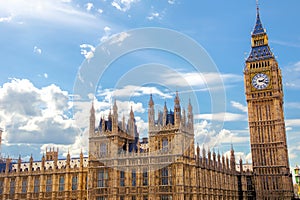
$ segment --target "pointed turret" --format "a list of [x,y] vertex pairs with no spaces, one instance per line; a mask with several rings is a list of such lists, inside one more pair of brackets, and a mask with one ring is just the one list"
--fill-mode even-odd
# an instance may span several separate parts
[[191,100],[189,98],[188,111],[188,118],[187,125],[189,129],[193,132],[194,129],[193,126],[194,128],[193,123],[193,109],[191,104]]
[[29,171],[32,171],[33,165],[33,157],[31,153],[31,156],[29,160],[30,168],[29,166]]
[[71,158],[70,160],[70,154],[68,150],[68,152],[66,162],[66,167],[69,168],[70,168],[70,162]]
[[168,111],[166,103],[166,100],[164,103],[163,118],[163,124],[161,125],[166,126],[167,124],[167,119]]
[[256,21],[254,29],[252,33],[252,49],[250,54],[247,60],[247,62],[251,62],[255,61],[264,60],[272,58],[275,58],[268,44],[268,36],[264,28],[263,27],[260,17],[259,11],[259,7],[257,4],[257,14]]
[[113,108],[112,125],[112,133],[116,134],[117,132],[118,134],[118,109],[117,104],[115,99],[114,103]]
[[131,105],[131,107],[130,116],[128,120],[127,126],[127,130],[128,134],[132,136],[133,137],[137,136],[136,135],[136,128],[134,114],[132,107]]
[[94,134],[95,130],[95,113],[94,104],[92,101],[92,105],[90,111],[90,122],[89,131],[89,135],[92,136]]
[[178,91],[176,91],[176,95],[174,101],[174,124],[176,128],[179,128],[180,127],[181,119],[181,113],[180,98],[179,99]]
[[256,23],[254,29],[252,33],[254,35],[265,33],[265,31],[262,24],[260,17],[259,11],[259,7],[257,4],[257,12]]
[[181,126],[185,127],[186,125],[186,112],[184,108],[183,107],[182,115],[182,119]]
[[18,163],[17,167],[18,165],[17,170],[20,171],[21,167],[21,161],[22,163],[21,156],[20,154],[18,159]]
[[153,130],[155,123],[155,113],[154,106],[154,102],[152,98],[152,94],[150,94],[150,99],[148,105],[148,125],[149,131]]
[[197,156],[196,157],[199,162],[200,154],[200,147],[198,142],[197,145],[196,152]]
[[122,130],[125,131],[126,131],[126,129],[125,116],[123,112],[122,123]]
[[235,156],[234,152],[233,145],[231,145],[230,158],[230,167],[232,171],[235,171],[236,167],[234,166],[236,165],[235,160]]

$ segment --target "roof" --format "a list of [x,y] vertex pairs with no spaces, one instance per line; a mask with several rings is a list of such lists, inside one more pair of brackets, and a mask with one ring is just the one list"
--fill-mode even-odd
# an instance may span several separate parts
[[265,31],[262,24],[261,19],[260,21],[259,8],[257,11],[257,15],[256,22],[253,33],[251,34],[256,35],[260,34],[265,33]]
[[261,60],[272,58],[274,58],[274,56],[270,49],[271,48],[267,45],[263,45],[265,46],[261,46],[253,47],[249,56],[247,60],[249,62]]

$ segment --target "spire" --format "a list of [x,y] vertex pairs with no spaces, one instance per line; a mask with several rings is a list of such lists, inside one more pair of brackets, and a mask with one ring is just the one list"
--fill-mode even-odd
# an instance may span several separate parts
[[181,124],[181,114],[180,99],[178,93],[178,91],[176,91],[176,95],[174,101],[174,122],[175,128],[179,128]]
[[125,117],[123,112],[122,123],[122,130],[125,131],[126,127],[125,129],[126,126],[125,121]]
[[247,57],[247,62],[254,62],[268,59],[275,58],[275,57],[271,51],[271,50],[268,43],[268,36],[264,28],[263,27],[260,17],[260,11],[258,3],[258,0],[257,2],[257,12],[256,21],[253,32],[252,33],[252,47],[251,52],[248,58]]
[[258,0],[256,2],[257,6],[256,4],[257,8],[257,15],[256,22],[253,33],[251,34],[255,35],[265,33],[265,31],[262,24],[260,17],[259,10],[259,5]]
[[92,104],[90,111],[90,114],[93,115],[95,114],[94,103],[93,101]]
[[[155,117],[154,102],[152,96],[152,94],[150,94],[150,97],[148,105],[148,130],[151,131],[154,129],[155,123]],[[158,114],[159,116],[159,111]]]
[[[94,102],[92,102],[92,105],[90,111],[90,121],[89,132],[90,136],[94,134],[95,130],[95,115]],[[46,151],[47,153],[47,148]]]
[[154,102],[152,96],[152,94],[150,94],[150,99],[148,104],[149,106],[150,107],[154,106]]
[[133,110],[131,105],[130,118],[133,119],[134,119],[134,115]]
[[116,115],[118,111],[118,108],[116,102],[116,98],[114,101],[113,110],[113,114]]
[[176,91],[176,95],[174,101],[175,104],[180,104],[180,99],[179,98],[178,91]]
[[114,101],[113,109],[112,124],[112,131],[114,134],[118,133],[118,109],[116,101],[116,98]]

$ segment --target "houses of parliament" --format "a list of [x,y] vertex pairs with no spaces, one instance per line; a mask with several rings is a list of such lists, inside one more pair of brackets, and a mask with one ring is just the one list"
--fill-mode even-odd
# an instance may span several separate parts
[[244,168],[242,160],[236,164],[233,146],[228,157],[196,145],[194,139],[194,127],[193,110],[191,102],[187,105],[187,110],[182,109],[179,94],[175,95],[173,108],[169,109],[165,103],[163,111],[156,113],[154,106],[155,99],[150,95],[148,106],[148,138],[140,139],[133,110],[131,109],[129,118],[126,123],[124,118],[119,122],[117,101],[112,106],[112,113],[96,122],[94,105],[90,110],[89,133],[89,153],[87,158],[81,153],[79,158],[71,158],[69,152],[65,159],[58,159],[58,149],[48,149],[40,161],[34,161],[32,156],[28,162],[22,162],[21,158],[14,162],[9,158],[1,164],[0,183],[0,199],[17,199],[44,200],[49,199],[82,200],[204,200],[289,200],[293,198],[292,178],[290,173],[283,108],[283,95],[281,71],[268,43],[268,36],[260,20],[258,8],[256,22],[251,38],[252,43],[251,52],[245,63],[244,72],[244,79],[246,99],[248,107],[248,114],[252,160],[252,169]]

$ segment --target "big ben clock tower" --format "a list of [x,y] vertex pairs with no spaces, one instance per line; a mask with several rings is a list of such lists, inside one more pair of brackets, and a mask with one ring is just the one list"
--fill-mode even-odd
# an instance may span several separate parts
[[283,107],[283,99],[282,78],[281,71],[275,57],[271,51],[268,42],[268,36],[261,23],[259,12],[259,8],[257,6],[257,17],[255,27],[252,33],[252,47],[251,52],[246,61],[246,65],[244,71],[244,77],[246,94],[246,98],[248,106],[248,111],[250,138],[252,156],[253,168],[255,179],[255,187],[257,199],[261,200],[291,199],[293,195],[292,179],[290,173],[288,155]]

